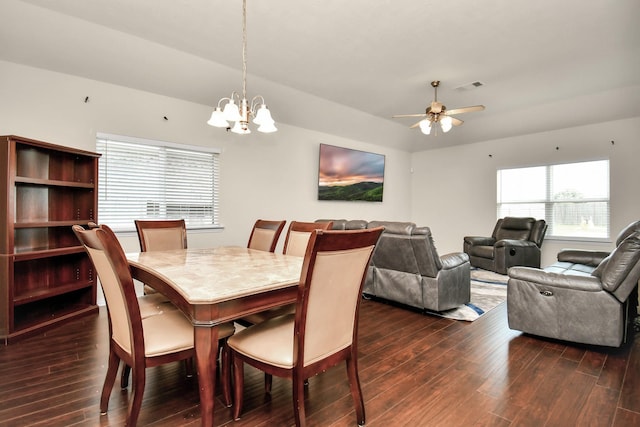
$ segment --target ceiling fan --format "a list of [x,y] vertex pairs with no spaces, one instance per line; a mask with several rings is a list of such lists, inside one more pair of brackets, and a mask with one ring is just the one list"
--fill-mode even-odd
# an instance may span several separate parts
[[483,105],[470,106],[448,110],[445,105],[438,101],[437,96],[437,91],[440,81],[436,80],[431,82],[431,86],[435,89],[435,98],[426,109],[425,113],[417,114],[395,115],[391,118],[424,117],[421,120],[409,127],[413,128],[419,127],[424,134],[430,134],[434,124],[439,123],[442,130],[445,133],[451,130],[452,126],[459,126],[465,123],[461,120],[451,116],[458,114],[485,110]]

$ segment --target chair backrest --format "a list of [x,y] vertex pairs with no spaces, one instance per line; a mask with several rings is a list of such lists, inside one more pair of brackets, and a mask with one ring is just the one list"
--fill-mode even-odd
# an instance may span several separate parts
[[331,230],[333,225],[332,221],[324,222],[306,222],[292,221],[287,232],[283,253],[288,255],[301,256],[299,257],[305,256],[307,246],[311,233],[315,230]]
[[600,278],[603,288],[612,293],[619,301],[624,302],[638,285],[640,278],[640,230],[627,235],[625,239],[604,259],[592,273],[592,275]]
[[266,220],[258,219],[255,223],[248,241],[247,248],[271,252],[274,252],[280,235],[286,222],[285,220],[279,221]]
[[629,236],[635,232],[636,232],[640,231],[640,220],[631,223],[624,228],[618,235],[616,239],[616,246],[618,246]]
[[109,227],[104,225],[86,230],[78,225],[73,225],[73,231],[85,248],[98,274],[108,308],[111,337],[125,352],[132,355],[137,352],[144,356],[144,347],[141,317],[133,281],[125,254],[114,233]]
[[312,230],[303,264],[299,287],[295,323],[296,361],[304,361],[303,366],[310,365],[357,343],[357,322],[363,283],[373,250],[383,230],[379,228],[350,231]]
[[178,220],[134,220],[142,252],[181,249],[187,249],[187,235],[185,222],[182,218]]
[[539,247],[541,246],[547,229],[546,221],[542,220],[537,220],[531,217],[506,217],[498,220],[491,236],[497,241],[506,239],[517,240],[528,240],[533,242]]
[[357,220],[335,219],[318,219],[314,222],[322,222],[320,223],[328,222],[332,222],[333,224],[331,229],[336,230],[353,230],[364,229],[368,228],[368,222],[364,220]]

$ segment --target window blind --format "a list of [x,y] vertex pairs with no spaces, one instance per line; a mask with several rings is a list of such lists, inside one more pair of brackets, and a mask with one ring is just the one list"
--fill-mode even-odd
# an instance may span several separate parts
[[595,161],[498,170],[497,175],[497,217],[512,216],[530,216],[540,219],[545,219],[548,224],[547,236],[591,239],[610,238],[609,165],[609,160]]
[[118,231],[135,230],[134,219],[185,219],[188,228],[219,228],[219,151],[162,142],[125,137],[99,135],[96,142],[97,150],[102,156],[99,162],[99,171],[98,214],[99,221]]

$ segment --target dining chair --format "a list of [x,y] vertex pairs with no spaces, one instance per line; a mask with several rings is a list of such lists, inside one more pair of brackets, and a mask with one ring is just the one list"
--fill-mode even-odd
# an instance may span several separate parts
[[[141,318],[144,318],[162,313],[167,310],[177,310],[177,307],[170,303],[165,296],[152,290],[152,292],[138,297],[138,302],[140,309]],[[93,229],[100,228],[100,226],[94,222],[88,222],[87,227],[89,229]],[[128,380],[121,386],[126,389]]]
[[304,389],[304,380],[320,373],[342,361],[346,362],[347,372],[358,424],[365,425],[365,409],[358,375],[357,360],[357,346],[358,316],[364,279],[375,245],[384,229],[380,227],[371,229],[348,231],[312,230],[305,254],[297,294],[297,308],[296,313],[279,316],[249,327],[233,335],[228,341],[234,373],[234,419],[239,420],[243,407],[244,363],[248,364],[268,374],[291,379],[295,421],[297,426],[305,426]]
[[126,257],[113,231],[105,225],[85,230],[81,225],[73,225],[73,231],[85,248],[95,268],[104,293],[108,312],[109,337],[109,354],[107,371],[101,394],[100,409],[102,416],[107,412],[109,399],[121,361],[132,368],[133,376],[133,384],[132,395],[128,405],[126,426],[135,426],[141,408],[146,378],[145,369],[175,361],[188,359],[194,357],[194,329],[190,321],[179,310],[170,310],[142,319],[132,277]]
[[308,222],[292,221],[287,232],[283,252],[285,254],[303,257],[304,256],[311,233],[315,230],[331,230],[333,223],[332,221],[322,222]]
[[[283,250],[283,254],[303,257],[305,253],[312,230],[330,230],[333,224],[331,221],[327,222],[308,222],[292,221],[289,226],[286,236],[285,244]],[[277,316],[295,312],[296,304],[288,304],[245,316],[238,321],[244,325],[251,325],[256,324]]]
[[258,219],[255,223],[251,232],[247,246],[247,248],[271,252],[274,252],[280,235],[285,225],[286,221],[279,221]]
[[[186,224],[184,219],[176,219],[174,220],[134,220],[142,252],[184,249],[188,248]],[[154,314],[158,311],[177,309],[166,297],[149,286],[144,284],[144,296],[139,298],[142,317]],[[221,326],[219,334],[220,338],[222,359],[227,359],[226,344],[226,338],[235,332],[235,325],[231,322]],[[122,371],[121,388],[127,388],[130,368],[126,364]],[[193,371],[192,359],[186,360],[187,368],[187,376],[191,376]],[[223,388],[225,404],[230,405],[230,391]],[[225,370],[230,364],[221,360],[221,370]]]
[[[142,252],[179,249],[187,249],[187,238],[186,225],[184,219],[178,219],[176,220],[134,220],[140,246]],[[144,294],[153,294],[157,291],[145,283],[144,288]]]

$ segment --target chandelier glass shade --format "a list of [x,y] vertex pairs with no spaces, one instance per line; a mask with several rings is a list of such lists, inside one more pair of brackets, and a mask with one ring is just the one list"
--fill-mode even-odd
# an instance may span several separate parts
[[242,90],[241,94],[234,91],[230,97],[225,97],[220,99],[210,118],[207,122],[210,126],[225,128],[236,134],[250,134],[249,123],[253,117],[252,122],[258,126],[257,131],[264,133],[269,133],[276,132],[275,122],[272,117],[263,97],[260,94],[252,98],[251,102],[247,101],[246,90],[247,63],[246,56],[247,35],[246,26],[246,0],[243,0],[243,63]]

